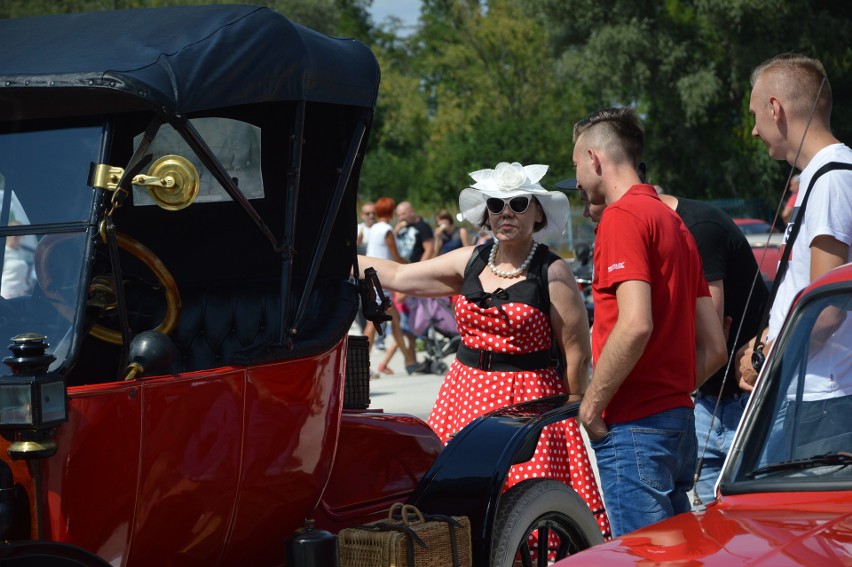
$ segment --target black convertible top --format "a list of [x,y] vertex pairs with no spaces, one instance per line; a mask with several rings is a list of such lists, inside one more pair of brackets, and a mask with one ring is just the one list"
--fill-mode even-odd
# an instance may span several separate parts
[[374,108],[380,73],[375,57],[366,46],[352,39],[333,39],[294,23],[267,8],[242,5],[219,5],[127,10],[0,20],[0,115],[22,117],[40,114],[62,112],[54,106],[71,97],[79,104],[80,94],[102,113],[154,107],[169,116],[243,104],[279,101],[306,101]]

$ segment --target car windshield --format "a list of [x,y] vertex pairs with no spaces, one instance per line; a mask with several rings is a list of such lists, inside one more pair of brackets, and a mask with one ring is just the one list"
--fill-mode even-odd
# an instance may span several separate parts
[[760,401],[760,409],[749,431],[753,434],[746,441],[736,475],[739,479],[776,481],[780,477],[804,481],[852,480],[852,316],[852,291],[836,289],[808,300],[796,314],[789,332],[781,336],[777,350],[762,380],[770,380],[765,398]]
[[[59,368],[68,355],[72,342],[71,329],[77,317],[77,307],[80,301],[86,242],[86,228],[92,213],[94,190],[88,184],[90,163],[98,161],[102,129],[99,123],[62,128],[18,130],[5,129],[0,134],[0,236],[4,241],[0,284],[0,340],[8,344],[11,337],[27,332],[45,335],[50,346],[48,352],[57,358],[50,369]],[[11,374],[11,368],[0,364],[0,374]]]

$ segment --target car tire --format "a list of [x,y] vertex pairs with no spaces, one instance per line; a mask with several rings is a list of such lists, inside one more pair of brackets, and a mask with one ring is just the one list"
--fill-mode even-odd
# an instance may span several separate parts
[[509,567],[520,564],[538,564],[533,561],[516,563],[516,557],[532,557],[532,551],[528,543],[529,536],[535,532],[539,538],[554,534],[558,540],[558,545],[555,549],[555,560],[567,557],[604,541],[603,536],[593,514],[579,496],[564,483],[550,479],[533,479],[514,486],[501,497],[492,542],[491,567]]

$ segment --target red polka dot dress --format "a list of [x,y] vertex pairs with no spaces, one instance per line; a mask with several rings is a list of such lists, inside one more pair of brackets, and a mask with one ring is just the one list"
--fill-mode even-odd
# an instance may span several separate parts
[[[465,284],[456,304],[455,316],[463,345],[471,349],[510,354],[524,354],[549,350],[553,341],[549,317],[535,303],[537,279],[528,277],[492,294],[483,293],[478,277],[481,270],[474,267],[475,277],[465,276]],[[430,425],[445,445],[461,429],[479,416],[509,405],[566,393],[565,386],[555,368],[524,371],[487,371],[469,366],[455,359],[445,377],[428,420]],[[559,480],[572,487],[596,515],[603,534],[609,534],[609,525],[588,454],[576,420],[571,419],[545,427],[532,460],[515,465],[510,469],[504,491],[524,480],[543,477]]]

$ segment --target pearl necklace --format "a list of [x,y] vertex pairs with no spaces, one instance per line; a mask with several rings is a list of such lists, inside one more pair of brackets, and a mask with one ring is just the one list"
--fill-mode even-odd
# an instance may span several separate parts
[[490,253],[488,263],[489,268],[496,276],[504,278],[514,278],[519,276],[526,271],[530,263],[539,244],[533,239],[531,250],[522,264],[516,269],[509,271],[504,271],[497,268],[494,262],[499,244],[499,241],[495,241]]

